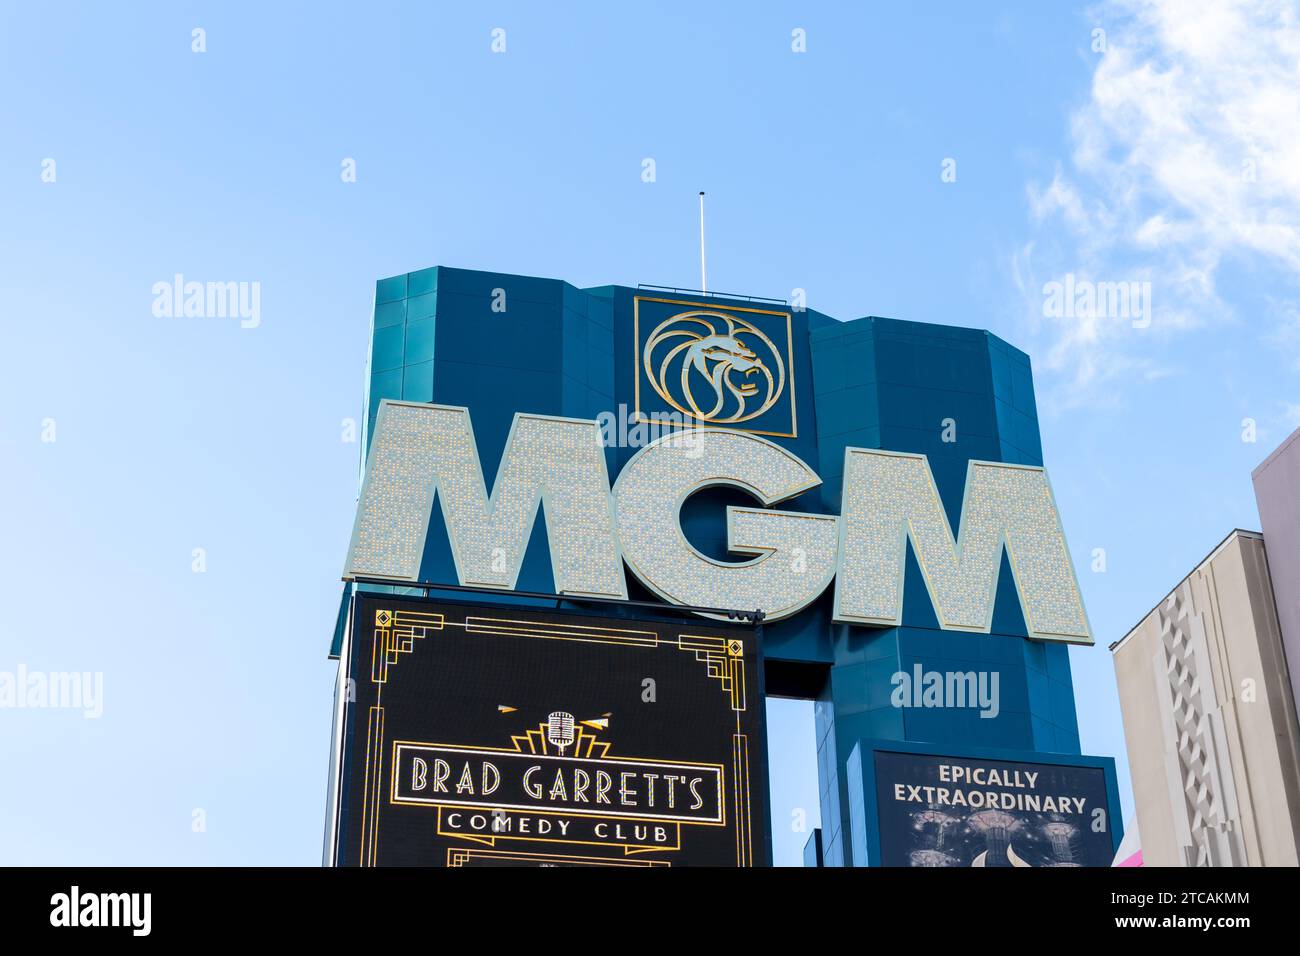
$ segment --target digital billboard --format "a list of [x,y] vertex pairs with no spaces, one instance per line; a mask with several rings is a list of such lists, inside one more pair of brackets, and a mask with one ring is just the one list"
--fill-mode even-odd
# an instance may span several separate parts
[[604,617],[514,605],[425,600],[364,593],[355,598],[345,662],[344,699],[340,727],[333,860],[337,865],[534,866],[753,866],[770,862],[760,653],[754,628],[689,619],[670,621]]
[[1067,756],[1062,763],[1027,762],[878,748],[862,756],[874,769],[877,853],[872,858],[878,865],[909,867],[1046,867],[1109,866],[1115,851],[1113,784],[1103,760]]

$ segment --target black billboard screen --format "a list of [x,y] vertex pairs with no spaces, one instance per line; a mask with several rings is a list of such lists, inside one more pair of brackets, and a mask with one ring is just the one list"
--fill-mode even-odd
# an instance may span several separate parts
[[620,619],[502,604],[473,604],[362,594],[355,597],[346,661],[333,861],[339,865],[534,866],[751,866],[769,863],[761,665],[754,629],[693,618],[670,621]]
[[1110,866],[1114,852],[1106,772],[1098,766],[1030,763],[878,750],[874,754],[881,865],[909,867],[971,867]]

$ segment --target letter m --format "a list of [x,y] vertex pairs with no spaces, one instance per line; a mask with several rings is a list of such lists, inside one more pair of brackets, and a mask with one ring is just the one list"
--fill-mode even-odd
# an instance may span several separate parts
[[926,456],[848,447],[845,458],[840,567],[835,594],[835,621],[893,627],[902,624],[903,582],[907,544],[910,540],[941,628],[987,633],[991,628],[995,593],[1003,549],[1007,553],[1030,638],[1086,644],[1093,642],[1055,502],[1043,468],[984,461],[969,461],[958,537],[955,541]]
[[1102,316],[1110,318],[1130,318],[1130,288],[1128,282],[1098,282],[1096,287],[1098,310]]
[[543,502],[555,587],[562,593],[626,598],[626,585],[615,537],[606,465],[598,425],[591,421],[516,413],[490,498],[487,493],[468,409],[385,400],[380,403],[344,574],[345,579],[364,577],[400,581],[418,581],[434,498],[440,501],[459,581],[463,585],[513,590],[539,507]]

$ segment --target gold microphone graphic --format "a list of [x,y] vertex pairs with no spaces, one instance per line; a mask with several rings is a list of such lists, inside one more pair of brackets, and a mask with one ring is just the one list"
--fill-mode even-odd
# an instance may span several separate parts
[[557,747],[561,756],[563,755],[565,748],[573,743],[575,738],[575,721],[572,714],[564,712],[552,712],[548,717],[548,722],[546,735],[549,743]]

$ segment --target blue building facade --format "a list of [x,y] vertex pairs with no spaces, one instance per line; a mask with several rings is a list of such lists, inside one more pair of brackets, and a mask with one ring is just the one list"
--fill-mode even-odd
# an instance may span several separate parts
[[[780,398],[741,425],[789,449],[819,472],[823,485],[781,506],[787,510],[839,514],[845,447],[876,448],[927,455],[953,532],[958,528],[969,460],[1043,465],[1030,362],[1026,355],[986,331],[871,317],[843,321],[776,301],[640,287],[604,286],[584,290],[557,280],[437,267],[378,281],[369,356],[363,460],[381,398],[468,406],[489,489],[516,411],[612,422],[613,441],[605,452],[611,481],[639,447],[636,430],[646,418],[676,410],[656,389],[650,369],[651,338],[672,317],[694,309],[726,313],[750,324],[779,356],[766,362],[779,373]],[[1007,558],[1002,559],[991,634],[940,629],[915,557],[908,546],[902,626],[881,629],[832,622],[831,590],[799,615],[764,625],[768,693],[815,699],[822,824],[818,856],[828,866],[870,863],[853,857],[853,813],[862,815],[861,781],[848,780],[855,745],[864,740],[909,742],[964,752],[1079,755],[1080,746],[1068,652],[1064,644],[1029,640]],[[1001,709],[990,719],[971,709],[893,707],[893,676],[919,666],[925,671],[998,671]],[[724,505],[753,503],[738,490],[711,489],[691,497],[682,508],[682,528],[693,545],[710,556],[727,560]],[[435,507],[420,580],[455,583],[457,579],[439,510]],[[519,590],[553,591],[543,521],[536,522],[517,586]],[[630,577],[630,598],[655,599]]]

